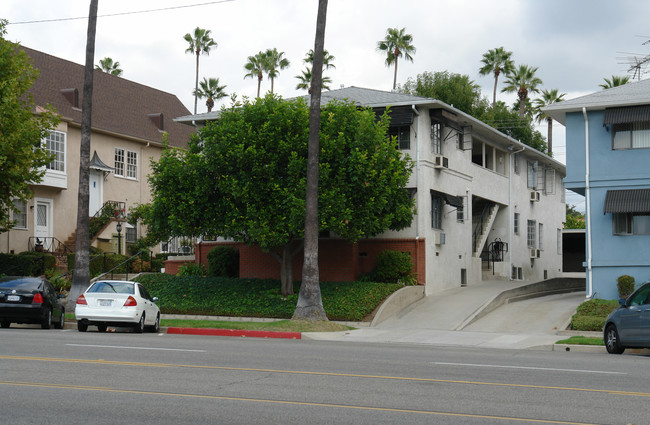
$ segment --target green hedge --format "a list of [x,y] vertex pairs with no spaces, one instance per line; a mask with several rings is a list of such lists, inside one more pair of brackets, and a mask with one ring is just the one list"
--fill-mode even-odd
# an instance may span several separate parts
[[227,246],[217,246],[207,253],[208,269],[207,273],[209,276],[238,277],[239,269],[239,251],[233,247]]
[[[227,316],[284,318],[291,318],[295,309],[298,297],[298,283],[295,287],[296,294],[284,298],[280,293],[280,281],[268,279],[242,279],[219,277],[182,277],[163,274],[143,275],[138,278],[153,296],[158,297],[161,311],[168,314],[193,314]],[[392,293],[404,286],[398,284],[363,282],[321,282],[321,291],[324,308],[329,320],[354,321],[361,321]]]
[[[108,271],[130,258],[124,255],[109,253],[104,253],[102,254],[91,254],[89,266],[90,270],[90,276],[92,277],[97,276],[104,272]],[[73,253],[67,255],[68,269],[73,271],[75,263],[75,254]],[[128,264],[124,264],[113,272],[118,273],[122,273],[131,272]]]
[[618,300],[611,300],[593,299],[584,302],[578,306],[576,314],[574,314],[571,320],[571,329],[582,331],[602,331],[607,316],[619,306]]
[[0,254],[0,275],[27,276],[39,276],[45,274],[46,270],[54,269],[56,266],[56,258],[50,254],[38,252],[24,252],[17,254]]

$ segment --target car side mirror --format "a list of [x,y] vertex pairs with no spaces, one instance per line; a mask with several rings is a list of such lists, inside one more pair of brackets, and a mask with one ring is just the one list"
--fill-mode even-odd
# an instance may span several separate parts
[[157,297],[153,297],[152,301],[154,302],[158,302],[159,298]]
[[626,299],[624,298],[620,298],[619,301],[619,305],[625,307],[626,307]]

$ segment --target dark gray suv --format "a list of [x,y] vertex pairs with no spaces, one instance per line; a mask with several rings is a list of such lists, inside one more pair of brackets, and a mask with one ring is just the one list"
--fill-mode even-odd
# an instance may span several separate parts
[[612,354],[622,354],[626,348],[650,348],[650,281],[643,284],[626,299],[619,300],[621,306],[609,315],[605,322],[604,331],[604,341],[607,351]]

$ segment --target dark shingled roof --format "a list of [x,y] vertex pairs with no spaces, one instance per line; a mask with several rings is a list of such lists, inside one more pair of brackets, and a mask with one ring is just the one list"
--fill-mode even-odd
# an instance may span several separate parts
[[[94,77],[92,117],[92,128],[97,131],[104,131],[153,143],[162,143],[163,131],[168,133],[170,145],[185,148],[195,128],[172,121],[176,117],[188,115],[188,111],[175,95],[102,72],[95,72]],[[31,49],[25,47],[21,47],[32,60],[33,67],[40,70],[40,75],[30,90],[36,105],[42,107],[50,103],[63,119],[81,126],[81,107],[83,98],[84,66]]]

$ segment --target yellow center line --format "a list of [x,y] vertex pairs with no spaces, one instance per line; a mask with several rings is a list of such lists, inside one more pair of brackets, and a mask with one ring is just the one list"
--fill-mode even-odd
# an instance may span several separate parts
[[114,361],[99,359],[77,359],[13,356],[0,356],[0,359],[53,362],[96,364],[123,366],[154,367],[161,368],[185,368],[257,372],[320,376],[349,377],[354,378],[375,379],[438,383],[459,384],[504,387],[570,391],[598,393],[629,396],[650,397],[650,393],[644,392],[634,392],[615,390],[582,388],[524,384],[473,381],[407,377],[376,375],[353,374],[343,373],[285,370],[216,366],[136,362]]
[[570,425],[597,425],[592,423],[537,419],[486,415],[470,414],[420,410],[376,407],[368,406],[345,405],[329,403],[322,403],[250,398],[226,396],[204,395],[132,390],[102,387],[81,386],[58,384],[0,381],[0,385],[49,388],[120,393],[161,396],[204,399],[236,401],[302,406],[334,408],[386,412],[418,414],[453,417],[458,417],[519,422]]

